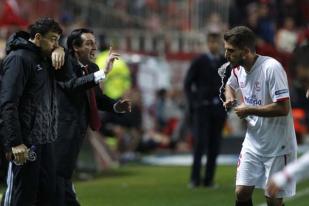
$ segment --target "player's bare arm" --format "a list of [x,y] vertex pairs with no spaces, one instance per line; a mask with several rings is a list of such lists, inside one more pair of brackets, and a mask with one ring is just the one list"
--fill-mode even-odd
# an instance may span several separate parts
[[267,105],[259,106],[250,106],[243,104],[235,108],[235,112],[238,116],[241,119],[246,117],[250,115],[253,115],[263,117],[273,117],[284,116],[288,115],[290,108],[290,103],[289,99],[286,100],[272,103]]
[[236,97],[236,93],[234,89],[228,85],[226,85],[225,92],[225,94],[226,100],[223,105],[226,109],[233,107],[233,106],[235,103]]

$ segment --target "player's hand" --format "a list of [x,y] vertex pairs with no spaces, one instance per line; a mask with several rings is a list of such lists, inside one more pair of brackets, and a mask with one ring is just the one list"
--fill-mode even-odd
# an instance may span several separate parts
[[27,161],[28,155],[28,149],[24,144],[20,144],[20,145],[13,147],[12,148],[12,153],[14,157],[14,161],[18,164],[23,164]]
[[120,55],[121,54],[115,53],[112,51],[112,47],[110,47],[109,51],[109,55],[106,61],[106,66],[104,70],[105,74],[108,74],[112,69],[114,61],[119,59]]
[[62,47],[57,47],[57,48],[53,50],[51,57],[52,62],[52,66],[57,70],[61,68],[64,64],[65,59],[65,55],[64,48]]
[[229,99],[228,99],[223,103],[223,107],[224,106],[226,110],[236,106],[237,102],[237,100],[233,98]]
[[271,182],[269,182],[267,187],[267,191],[271,198],[272,196],[272,198],[276,197],[277,193],[282,189],[272,180],[269,181]]
[[237,116],[241,119],[242,119],[246,118],[249,114],[248,113],[249,107],[244,104],[242,104],[234,108],[234,110]]
[[309,89],[307,89],[306,92],[306,98],[309,99]]
[[116,112],[123,113],[131,112],[131,101],[127,99],[123,100],[120,100],[115,103],[115,108]]

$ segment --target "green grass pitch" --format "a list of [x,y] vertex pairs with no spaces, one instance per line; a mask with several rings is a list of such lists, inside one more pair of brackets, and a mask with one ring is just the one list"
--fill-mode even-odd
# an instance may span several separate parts
[[[204,188],[192,189],[188,189],[187,185],[190,172],[190,167],[184,167],[148,166],[133,165],[125,166],[115,170],[106,172],[92,180],[83,182],[77,181],[75,185],[81,205],[86,206],[176,206],[234,206],[234,200],[235,167],[227,166],[220,166],[217,170],[216,181],[220,186],[216,189],[208,189]],[[296,198],[286,201],[286,206],[292,205],[295,206],[309,206],[309,181],[299,184],[297,189],[299,194]],[[257,189],[254,194],[254,205],[258,206],[262,206],[264,202],[263,192]]]

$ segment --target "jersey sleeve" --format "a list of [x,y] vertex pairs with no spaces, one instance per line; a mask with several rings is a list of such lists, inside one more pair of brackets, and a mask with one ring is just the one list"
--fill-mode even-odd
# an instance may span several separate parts
[[236,69],[234,69],[236,68],[232,69],[231,74],[227,82],[227,85],[234,89],[235,91],[239,89],[238,75]]
[[289,92],[288,85],[287,76],[283,68],[280,63],[272,63],[270,67],[269,68],[268,82],[269,90],[270,95],[273,102],[278,102],[283,101],[287,99],[289,99]]

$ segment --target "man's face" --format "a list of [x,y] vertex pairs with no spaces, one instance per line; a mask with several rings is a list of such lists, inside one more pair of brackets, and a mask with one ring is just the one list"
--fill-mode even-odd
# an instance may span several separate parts
[[95,60],[96,50],[97,49],[96,44],[95,38],[93,34],[91,33],[84,33],[81,35],[82,41],[82,45],[79,47],[75,47],[74,49],[79,59],[79,61],[85,64],[91,61],[93,61]]
[[59,43],[60,36],[58,33],[50,32],[49,32],[44,35],[44,37],[42,34],[40,41],[40,47],[42,51],[45,55],[50,56],[53,50],[58,47]]
[[309,88],[309,69],[308,67],[302,66],[301,65],[297,67],[296,70],[297,78],[305,88]]
[[219,53],[221,48],[222,48],[222,43],[219,36],[218,38],[213,37],[209,37],[207,41],[208,48],[211,53],[213,54],[217,54]]
[[225,58],[233,65],[231,66],[235,66],[242,65],[243,64],[244,50],[240,49],[241,48],[236,47],[229,43],[225,41],[224,42],[225,54]]

